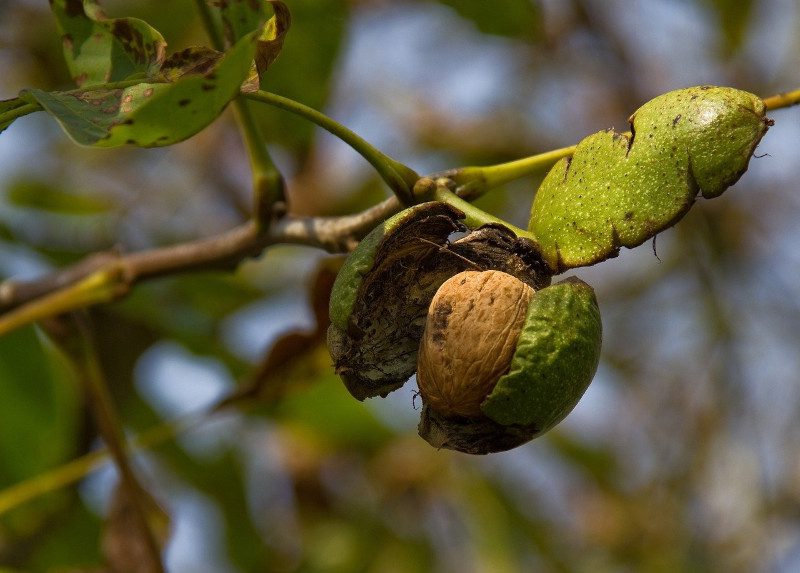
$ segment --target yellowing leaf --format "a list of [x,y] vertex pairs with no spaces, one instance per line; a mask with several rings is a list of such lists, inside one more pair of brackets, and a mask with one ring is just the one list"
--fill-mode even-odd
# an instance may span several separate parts
[[[243,34],[247,33],[257,26],[263,25],[262,31],[258,38],[255,60],[260,86],[264,87],[264,73],[277,57],[282,49],[285,36],[291,24],[291,16],[287,5],[280,0],[271,0],[267,2],[256,0],[230,0],[221,4],[220,12],[226,39],[231,44],[239,40]],[[272,7],[273,15],[267,20],[267,4]]]

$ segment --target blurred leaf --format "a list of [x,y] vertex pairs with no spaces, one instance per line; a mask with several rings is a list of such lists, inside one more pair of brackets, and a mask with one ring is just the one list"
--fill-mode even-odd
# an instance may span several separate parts
[[537,39],[541,33],[542,21],[541,10],[536,3],[526,0],[495,0],[490,2],[470,0],[438,0],[439,3],[447,5],[454,9],[464,18],[473,22],[482,33],[528,39]]
[[144,21],[133,18],[107,19],[95,0],[52,0],[51,7],[62,35],[64,55],[73,78],[78,86],[86,86],[122,80],[138,75],[149,77],[157,71],[164,58],[166,43],[160,33]]
[[94,215],[106,212],[113,208],[113,204],[105,198],[86,195],[79,195],[45,182],[32,180],[18,180],[9,184],[7,194],[7,199],[12,205],[67,215]]
[[223,515],[225,529],[224,536],[227,555],[242,571],[257,571],[262,570],[267,560],[268,551],[262,533],[254,522],[254,515],[250,502],[245,464],[235,451],[227,450],[212,458],[198,459],[188,455],[184,449],[173,442],[159,448],[160,459],[188,484],[209,497]]
[[242,460],[234,452],[228,452],[204,466],[204,471],[209,472],[204,476],[198,476],[193,480],[196,484],[201,481],[202,489],[217,501],[225,519],[225,537],[229,557],[243,571],[256,571],[261,569],[267,561],[267,549],[264,542],[264,537],[254,521],[247,485],[246,467]]
[[7,225],[5,221],[0,221],[0,240],[6,242],[13,242],[15,236],[13,230]]
[[274,342],[246,384],[241,385],[238,391],[230,395],[217,406],[221,408],[244,399],[254,400],[263,404],[270,404],[280,399],[293,381],[314,379],[322,372],[327,372],[329,364],[320,367],[319,361],[314,361],[314,355],[326,341],[329,323],[329,307],[332,288],[343,261],[338,258],[321,260],[309,291],[309,303],[315,318],[314,331],[294,331],[284,334]]
[[559,456],[566,461],[570,462],[591,476],[599,485],[612,489],[619,472],[618,464],[613,452],[606,448],[597,446],[578,440],[562,431],[557,431],[549,434],[548,439],[549,443],[558,450]]
[[65,358],[48,342],[38,335],[32,326],[18,330],[0,338],[0,441],[0,485],[5,486],[32,476],[66,459],[75,452],[80,419],[81,400],[74,373]]
[[123,89],[81,90],[50,93],[32,88],[23,92],[25,98],[40,104],[59,121],[66,132],[79,144],[110,147],[126,144],[148,147],[171,145],[192,136],[212,122],[238,93],[240,85],[247,77],[255,49],[251,37],[245,37],[228,52],[204,75],[186,75],[171,83],[141,83]]
[[[308,0],[301,2],[292,2],[292,29],[278,59],[270,68],[268,73],[262,79],[262,88],[297,100],[316,109],[325,109],[329,95],[331,78],[348,20],[349,1],[345,0]],[[270,139],[304,158],[308,152],[316,129],[311,123],[287,113],[279,112],[267,106],[253,106],[262,130]]]
[[753,0],[704,0],[716,13],[724,40],[726,52],[730,54],[734,53],[740,49],[744,40],[748,25],[750,24],[753,4]]
[[[197,459],[191,456],[176,442],[169,442],[156,449],[160,461],[191,486],[209,496],[224,515],[226,530],[226,548],[231,559],[237,563],[243,571],[255,571],[265,563],[265,549],[261,534],[255,525],[250,511],[242,464],[233,452],[227,451],[211,459]],[[135,389],[134,374],[138,359],[159,337],[158,332],[143,321],[136,321],[118,312],[95,310],[92,317],[98,354],[103,362],[102,367],[108,379],[113,381],[112,392],[127,426],[141,431],[161,423],[162,419]],[[150,302],[151,308],[158,308],[161,304]],[[180,341],[185,344],[185,338],[181,337]]]
[[170,531],[170,517],[148,493],[141,489],[136,492],[137,500],[133,500],[130,492],[122,483],[118,483],[104,527],[101,543],[106,562],[115,573],[150,573],[159,569],[153,559],[147,538],[149,533],[143,530],[143,525],[138,513],[139,509],[133,504],[140,504],[146,514],[147,524],[161,550],[166,545]]
[[[62,512],[49,522],[47,526],[35,536],[35,550],[25,564],[29,571],[66,571],[77,573],[85,569],[73,569],[93,563],[100,563],[101,559],[99,544],[95,541],[99,538],[101,527],[100,518],[79,499],[76,493],[71,492],[73,501],[66,512]],[[97,569],[90,568],[85,570],[97,573]],[[49,496],[40,501],[50,500]]]
[[291,424],[300,424],[334,445],[352,448],[371,448],[379,446],[391,436],[392,432],[375,418],[366,405],[353,399],[344,386],[341,380],[328,368],[329,373],[319,377],[303,390],[289,394],[283,398],[276,410],[278,417]]
[[136,390],[134,380],[136,364],[143,353],[161,339],[160,333],[143,322],[128,318],[114,307],[99,307],[91,311],[92,324],[95,342],[102,369],[108,380],[114,381],[109,388],[121,413],[121,417],[129,427],[141,429],[153,422],[150,416],[141,417],[136,409],[131,408],[130,403],[136,404],[140,399]]
[[329,312],[331,292],[337,275],[344,263],[344,259],[339,257],[325,258],[319,264],[309,291],[309,305],[314,312],[316,331],[322,335],[325,335],[330,323],[330,317]]
[[[109,318],[110,322],[121,321],[135,330],[146,330],[156,337],[177,340],[195,354],[212,356],[224,362],[234,375],[241,375],[245,366],[241,360],[228,352],[218,335],[220,321],[234,311],[263,297],[265,293],[234,277],[207,273],[170,278],[163,281],[140,285],[130,295],[114,306],[114,316]],[[125,345],[124,338],[118,344]]]
[[263,291],[233,276],[221,274],[204,273],[199,275],[186,276],[176,279],[172,285],[172,297],[184,300],[186,305],[208,316],[215,321],[219,320],[242,307],[259,299],[265,295]]
[[[26,327],[0,338],[0,452],[0,487],[5,487],[32,478],[64,461],[76,453],[83,427],[81,413],[82,399],[73,369],[64,355],[33,327]],[[0,530],[0,562],[19,563],[27,558],[73,508],[74,497],[66,491],[56,491],[28,502],[3,515]]]

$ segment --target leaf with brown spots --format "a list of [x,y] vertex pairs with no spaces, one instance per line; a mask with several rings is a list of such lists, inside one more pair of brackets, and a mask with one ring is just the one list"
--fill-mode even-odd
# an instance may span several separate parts
[[144,21],[134,18],[107,18],[94,0],[52,0],[51,7],[62,35],[64,55],[74,81],[81,87],[122,80],[137,76],[150,77],[158,71],[165,56],[166,42],[160,33]]
[[211,48],[203,46],[193,46],[172,54],[165,60],[158,76],[166,81],[175,81],[184,76],[189,75],[206,75],[212,72],[213,68],[219,60],[224,54]]
[[26,90],[21,94],[24,101],[37,103],[58,121],[71,138],[80,144],[101,147],[112,147],[127,144],[143,147],[166,146],[185,140],[203,129],[219,116],[226,106],[239,92],[240,85],[247,78],[256,49],[254,39],[261,31],[257,30],[241,40],[208,67],[208,62],[201,62],[204,73],[191,73],[191,65],[198,65],[199,59],[187,58],[188,66],[175,65],[167,70],[176,80],[168,83],[142,83],[119,89],[81,89],[64,92],[47,92],[35,89]]
[[289,10],[287,6],[284,2],[277,0],[271,0],[270,4],[273,8],[274,14],[268,21],[259,39],[255,59],[262,89],[264,88],[264,73],[267,69],[275,60],[279,54],[283,46],[285,36],[288,31],[291,24],[291,18]]

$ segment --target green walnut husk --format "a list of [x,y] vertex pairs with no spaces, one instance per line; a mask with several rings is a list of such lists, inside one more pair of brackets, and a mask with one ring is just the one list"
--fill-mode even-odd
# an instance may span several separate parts
[[[530,241],[519,238],[502,225],[488,225],[471,231],[462,224],[463,212],[443,203],[431,202],[409,208],[389,219],[370,233],[349,256],[333,287],[330,310],[332,323],[328,332],[328,344],[335,368],[350,393],[359,400],[375,396],[384,396],[406,383],[416,370],[418,348],[429,304],[438,287],[450,277],[466,269],[477,268],[503,270],[538,289],[550,284],[551,273]],[[448,239],[454,233],[469,233],[452,243]]]
[[765,116],[765,106],[758,96],[732,88],[704,86],[671,91],[648,102],[631,116],[631,136],[610,130],[593,134],[579,143],[572,157],[564,159],[555,165],[542,182],[532,206],[529,229],[538,241],[543,256],[555,272],[596,263],[616,255],[621,247],[635,247],[677,222],[691,207],[698,193],[707,198],[717,197],[745,172],[754,150],[771,123]]
[[433,446],[474,454],[483,454],[511,449],[541,435],[559,423],[576,405],[589,385],[597,369],[601,349],[602,331],[600,315],[593,288],[576,278],[570,278],[534,293],[529,303],[525,319],[508,372],[499,379],[493,389],[481,404],[482,418],[447,417],[425,404],[419,426],[419,434]]

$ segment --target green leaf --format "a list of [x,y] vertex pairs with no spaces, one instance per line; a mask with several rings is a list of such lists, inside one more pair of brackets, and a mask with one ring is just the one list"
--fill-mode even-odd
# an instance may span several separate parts
[[[228,43],[232,44],[254,29],[263,26],[262,31],[258,38],[255,60],[260,86],[264,89],[264,73],[277,57],[282,49],[285,36],[291,24],[291,15],[287,5],[280,0],[270,0],[266,2],[255,0],[231,0],[221,4],[220,10],[224,33]],[[273,15],[267,20],[267,3],[272,7]]]
[[616,255],[621,247],[635,247],[673,225],[689,211],[699,191],[706,199],[718,196],[746,171],[751,155],[769,125],[763,102],[755,95],[731,88],[703,86],[669,92],[644,104],[631,118],[633,136],[610,131],[599,132],[586,138],[578,144],[573,156],[557,163],[542,182],[532,206],[529,230],[537,237],[544,259],[556,271],[592,264]]
[[286,423],[299,425],[322,437],[329,444],[341,447],[353,447],[358,446],[368,448],[377,447],[391,436],[391,431],[381,424],[365,406],[354,400],[342,387],[337,377],[330,375],[317,377],[314,383],[301,391],[287,394],[280,402],[275,412],[276,418]]
[[89,196],[85,194],[79,195],[51,185],[47,183],[34,180],[18,180],[10,183],[6,196],[9,202],[14,206],[34,209],[67,215],[95,215],[104,213],[113,208],[113,204],[106,198]]
[[21,116],[36,110],[38,108],[27,111],[24,110],[25,106],[30,107],[30,104],[22,98],[18,97],[12,99],[0,101],[0,134],[16,119]]
[[100,147],[111,147],[128,144],[144,147],[167,146],[184,140],[200,131],[217,118],[231,100],[238,94],[240,85],[247,77],[255,51],[254,39],[261,31],[256,31],[241,39],[231,50],[227,52],[204,74],[198,75],[187,73],[171,83],[140,83],[126,88],[110,89],[86,89],[50,93],[35,89],[25,90],[23,97],[40,104],[57,119],[69,136],[79,144]]
[[51,0],[51,7],[62,35],[64,55],[71,74],[77,85],[82,87],[122,80],[138,75],[149,77],[157,72],[165,55],[166,42],[159,32],[143,21],[135,18],[124,18],[110,19],[105,16],[97,3],[92,0]]
[[69,364],[60,352],[38,335],[33,327],[27,327],[0,338],[0,441],[0,485],[6,486],[30,477],[65,460],[75,452],[77,431],[80,424],[80,401],[78,385]]

